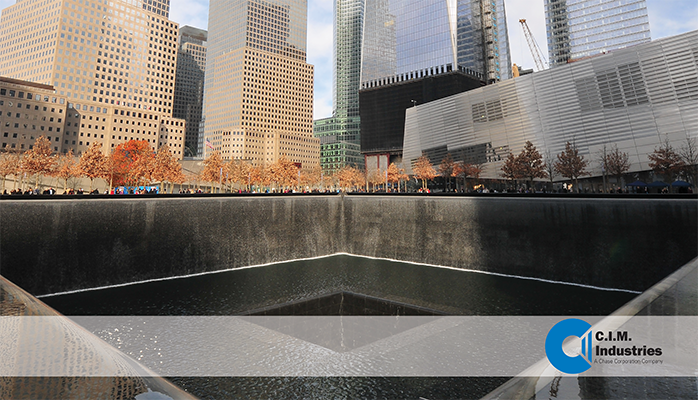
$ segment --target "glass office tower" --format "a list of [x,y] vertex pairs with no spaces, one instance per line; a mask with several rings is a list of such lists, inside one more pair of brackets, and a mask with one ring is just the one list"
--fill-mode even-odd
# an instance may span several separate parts
[[363,157],[360,152],[359,88],[360,84],[361,62],[361,47],[364,23],[364,15],[366,0],[336,0],[334,6],[334,17],[333,32],[334,36],[333,55],[333,116],[314,121],[314,136],[320,139],[321,145],[321,157],[320,162],[323,170],[330,173],[348,165],[362,167],[364,163]]
[[504,0],[366,0],[365,25],[361,79],[362,83],[388,77],[406,74],[442,65],[448,65],[462,67],[486,76],[488,83],[510,78],[511,73]]
[[568,61],[599,54],[651,41],[649,22],[645,0],[545,0],[545,5],[547,40],[550,64],[554,66],[567,63]]

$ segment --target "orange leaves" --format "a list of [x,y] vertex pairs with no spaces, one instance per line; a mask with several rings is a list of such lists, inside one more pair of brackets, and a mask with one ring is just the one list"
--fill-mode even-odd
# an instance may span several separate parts
[[417,159],[413,167],[414,177],[422,181],[422,185],[423,189],[427,189],[427,181],[432,179],[437,176],[437,174],[428,158],[423,155]]
[[108,173],[113,176],[113,182],[117,185],[121,185],[138,186],[140,183],[151,180],[154,164],[154,154],[148,142],[144,140],[130,140],[117,146],[111,156],[111,169]]
[[29,175],[37,175],[37,177],[52,173],[56,160],[52,155],[52,151],[50,146],[50,142],[45,136],[40,136],[35,142],[32,148],[23,155],[22,162],[22,169]]

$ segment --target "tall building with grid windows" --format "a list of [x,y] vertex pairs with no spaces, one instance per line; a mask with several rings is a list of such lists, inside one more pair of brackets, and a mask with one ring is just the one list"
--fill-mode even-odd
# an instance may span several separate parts
[[204,157],[218,149],[224,159],[242,159],[260,166],[273,163],[283,156],[295,163],[313,165],[319,163],[320,143],[312,134],[313,88],[313,66],[306,62],[307,0],[214,0],[210,1],[207,59],[204,92]]
[[202,118],[203,96],[203,91],[205,72],[207,37],[207,31],[187,26],[179,28],[179,40],[175,83],[173,117],[186,120],[185,151],[187,156],[195,156],[197,152],[199,127]]
[[596,55],[638,44],[649,42],[651,38],[648,15],[645,0],[545,0],[545,12],[548,50],[551,67],[567,63],[568,61]]
[[[185,121],[172,116],[176,52],[177,25],[168,19],[169,3],[147,0],[22,0],[2,11],[0,22],[0,76],[53,87],[57,100],[65,102],[64,130],[58,138],[60,146],[57,151],[66,152],[72,149],[75,154],[80,154],[96,141],[101,142],[105,152],[130,139],[147,140],[155,149],[167,142],[176,156],[182,158]],[[27,112],[25,120],[33,117]]]
[[345,166],[352,166],[363,167],[364,159],[360,151],[360,138],[359,93],[361,68],[361,48],[366,0],[336,0],[334,5],[333,44],[333,116],[314,121],[314,135],[320,139],[321,145],[321,165],[324,171],[331,173]]

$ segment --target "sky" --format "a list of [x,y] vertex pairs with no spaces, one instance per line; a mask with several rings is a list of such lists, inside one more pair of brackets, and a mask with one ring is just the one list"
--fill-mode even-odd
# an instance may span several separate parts
[[[308,63],[315,65],[314,119],[332,116],[332,48],[333,0],[308,0],[308,42],[307,53]],[[527,69],[535,66],[521,27],[518,19],[525,19],[547,62],[547,51],[543,0],[505,0],[511,57],[512,62]],[[658,39],[698,29],[698,0],[647,0],[649,18],[652,39]],[[170,19],[181,26],[188,25],[207,30],[208,20],[208,0],[171,0],[171,12]],[[0,9],[15,4],[15,0],[0,0]]]

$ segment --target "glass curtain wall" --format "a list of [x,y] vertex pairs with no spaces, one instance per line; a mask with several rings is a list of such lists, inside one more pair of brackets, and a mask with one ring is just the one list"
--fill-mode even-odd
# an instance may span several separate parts
[[552,66],[567,63],[569,59],[577,59],[595,55],[650,41],[651,37],[649,22],[645,0],[545,0],[546,25],[550,63]]
[[488,81],[494,82],[511,77],[505,10],[503,0],[366,0],[366,9],[361,82],[364,83],[378,79],[422,70],[441,65],[457,65],[480,73],[488,77]]

